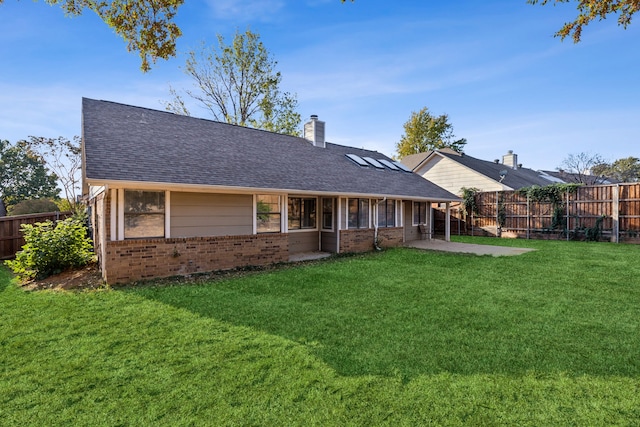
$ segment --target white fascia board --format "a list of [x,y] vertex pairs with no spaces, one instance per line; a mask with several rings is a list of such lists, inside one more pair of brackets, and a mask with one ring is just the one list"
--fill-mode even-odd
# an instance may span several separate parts
[[107,185],[111,188],[145,190],[168,190],[166,191],[225,193],[234,194],[286,194],[306,196],[344,197],[353,198],[372,198],[370,199],[382,198],[406,200],[427,201],[438,202],[459,201],[462,200],[456,197],[449,199],[435,198],[427,196],[413,196],[389,194],[371,193],[358,193],[327,191],[301,190],[296,189],[278,188],[238,187],[227,186],[205,185],[132,181],[92,180],[90,178],[89,183],[94,186],[103,185]]

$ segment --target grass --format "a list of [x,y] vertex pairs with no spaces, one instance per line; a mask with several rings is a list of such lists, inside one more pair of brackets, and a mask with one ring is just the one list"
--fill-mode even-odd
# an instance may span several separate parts
[[24,292],[14,285],[7,271],[0,268],[0,425],[369,425],[635,425],[640,418],[640,246],[597,243],[469,238],[455,237],[457,241],[531,247],[538,250],[515,257],[492,257],[398,249],[197,284],[147,286],[89,292]]

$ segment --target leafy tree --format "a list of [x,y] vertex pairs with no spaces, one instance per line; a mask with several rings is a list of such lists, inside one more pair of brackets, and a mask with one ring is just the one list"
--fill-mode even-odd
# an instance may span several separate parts
[[[299,135],[300,114],[296,112],[297,102],[295,95],[280,92],[281,74],[274,69],[278,62],[273,60],[257,34],[248,30],[244,33],[237,32],[231,44],[226,44],[222,36],[218,34],[218,46],[207,47],[203,42],[200,51],[190,51],[183,71],[193,79],[195,91],[184,91],[209,111],[215,120],[287,134]],[[179,114],[190,115],[183,99],[175,89],[169,88],[174,99],[166,103],[166,109]]]
[[594,154],[582,152],[577,154],[570,154],[565,158],[557,169],[561,174],[562,179],[569,182],[585,184],[591,185],[604,183],[604,178],[600,175],[594,174],[593,169],[599,165],[605,163],[602,157],[598,154]]
[[72,141],[63,137],[53,138],[35,137],[30,135],[29,140],[30,148],[41,156],[44,160],[49,169],[55,173],[63,188],[64,195],[70,206],[70,210],[75,210],[77,195],[81,194],[81,190],[80,186],[81,180],[81,148],[80,137],[74,136]]
[[95,13],[110,27],[127,42],[127,50],[132,51],[137,51],[141,59],[141,69],[146,72],[150,69],[149,61],[156,62],[157,58],[167,59],[176,55],[176,40],[181,34],[181,30],[173,21],[179,7],[183,4],[184,0],[123,0],[103,1],[81,0],[45,0],[48,4],[60,6],[67,15],[77,16],[89,10]]
[[448,120],[448,115],[444,114],[436,117],[430,113],[427,107],[423,107],[419,112],[412,112],[410,119],[404,125],[405,132],[400,141],[396,145],[396,150],[400,158],[409,155],[436,149],[449,148],[461,152],[467,141],[464,138],[456,140],[453,134],[453,127]]
[[597,175],[613,178],[621,182],[636,182],[640,181],[640,159],[630,156],[630,157],[619,159],[611,163],[602,163],[593,167],[592,172]]
[[[632,16],[640,9],[640,1],[636,0],[575,0],[578,13],[574,21],[567,23],[555,34],[563,39],[570,36],[576,43],[580,41],[583,27],[587,26],[591,22],[595,20],[603,20],[609,15],[616,15],[618,18],[618,24],[626,28],[630,24]],[[545,5],[549,3],[555,4],[572,2],[572,0],[526,0],[530,4],[538,4]]]
[[0,140],[0,196],[6,209],[22,200],[42,198],[56,198],[59,191],[56,184],[57,176],[47,170],[45,161],[40,155],[33,151],[27,141],[20,141],[14,145],[5,140]]

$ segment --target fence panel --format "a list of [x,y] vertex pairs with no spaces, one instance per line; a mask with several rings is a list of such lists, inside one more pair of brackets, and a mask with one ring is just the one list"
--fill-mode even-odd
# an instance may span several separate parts
[[61,220],[71,216],[72,212],[51,212],[49,213],[41,213],[25,215],[0,217],[0,259],[10,259],[14,257],[16,253],[20,250],[25,243],[19,227],[23,224],[32,224],[40,222]]
[[[585,229],[594,227],[600,218],[602,236],[613,241],[622,241],[640,244],[640,183],[627,183],[622,184],[587,186],[578,187],[574,193],[565,194],[561,206],[562,210],[554,223],[554,207],[553,203],[532,201],[514,191],[477,193],[476,198],[477,213],[465,218],[459,214],[461,223],[465,225],[466,234],[475,235],[498,235],[527,238],[548,238],[552,236],[568,238],[584,238]],[[457,211],[454,206],[452,213],[452,225]]]

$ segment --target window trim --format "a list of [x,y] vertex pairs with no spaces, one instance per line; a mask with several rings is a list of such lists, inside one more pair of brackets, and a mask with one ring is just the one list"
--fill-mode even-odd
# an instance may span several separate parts
[[[346,223],[347,229],[371,229],[371,214],[372,216],[371,200],[367,198],[347,198],[346,210],[347,214]],[[356,214],[357,222],[357,226],[353,228],[350,224],[350,204],[351,200],[355,200],[357,208],[357,216]],[[363,227],[360,223],[361,211],[360,213],[361,201],[366,201],[367,209],[367,215],[366,226]]]
[[[427,216],[428,218],[427,211],[428,205],[426,201],[423,202],[419,201],[413,201],[412,204],[412,226],[416,226],[427,223]],[[420,204],[424,204],[425,208],[424,215],[424,222],[420,222],[416,223],[415,220],[415,205],[416,203]]]
[[[378,228],[393,228],[398,227],[398,207],[396,199],[386,199],[378,202],[377,205],[376,219]],[[389,226],[387,225],[388,221],[388,212],[387,210],[389,206],[393,206],[393,225]],[[383,213],[384,211],[385,224],[383,225],[380,224],[380,217],[381,209]]]
[[[335,214],[336,211],[335,200],[333,197],[322,197],[320,202],[321,208],[321,216],[320,220],[321,224],[321,228],[323,231],[332,232],[335,230],[335,225],[336,221]],[[324,217],[325,213],[324,208],[324,201],[327,200],[331,202],[331,227],[325,227]]]
[[[303,232],[318,231],[318,197],[289,196],[287,198],[287,208],[286,223],[288,232],[296,233],[297,232]],[[302,206],[304,200],[315,200],[315,225],[312,227],[302,227]],[[291,199],[296,199],[300,200],[300,215],[301,213],[300,222],[300,228],[289,228],[289,217],[290,213],[289,208],[289,203]]]
[[[283,224],[283,208],[283,196],[279,194],[265,193],[260,193],[258,194],[254,194],[254,201],[253,206],[254,214],[253,218],[254,230],[254,234],[276,234],[283,233]],[[259,213],[257,208],[260,195],[261,196],[273,196],[278,198],[278,212],[263,212],[259,214],[274,215],[279,215],[278,221],[279,227],[279,231],[259,231],[258,224],[258,217]]]
[[[118,240],[132,240],[149,239],[168,238],[170,233],[169,204],[169,191],[142,189],[123,188],[117,190],[118,196]],[[125,217],[127,214],[124,209],[125,205],[127,191],[134,192],[163,193],[164,201],[163,211],[155,214],[159,216],[162,215],[163,233],[161,236],[148,236],[126,237],[126,224]]]

